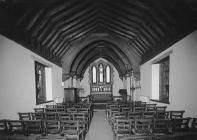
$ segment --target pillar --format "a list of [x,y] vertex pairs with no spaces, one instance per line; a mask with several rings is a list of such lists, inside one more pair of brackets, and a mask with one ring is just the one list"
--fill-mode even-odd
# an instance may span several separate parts
[[[123,77],[123,89],[126,89],[127,91],[127,95],[131,95],[130,87],[131,88],[130,84],[131,86],[130,82],[131,78],[129,74],[127,74],[127,75]],[[126,99],[129,100],[129,98]],[[131,97],[132,97],[133,96],[131,96]]]

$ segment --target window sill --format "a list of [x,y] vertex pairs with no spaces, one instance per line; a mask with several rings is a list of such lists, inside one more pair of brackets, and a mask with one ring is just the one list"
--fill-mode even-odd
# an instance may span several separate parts
[[164,101],[160,100],[150,99],[152,101],[162,103],[166,104],[170,104],[170,102],[168,101]]
[[37,103],[35,104],[38,105],[39,105],[47,103],[54,102],[54,100],[48,100],[50,101],[45,101]]

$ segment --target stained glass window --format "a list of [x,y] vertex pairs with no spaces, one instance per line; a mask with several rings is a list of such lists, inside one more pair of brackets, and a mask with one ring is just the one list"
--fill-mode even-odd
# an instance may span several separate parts
[[112,82],[111,81],[110,72],[111,74],[110,70],[110,66],[107,66],[106,69],[106,82],[108,83]]
[[113,70],[109,64],[103,63],[96,63],[98,64],[93,64],[90,69],[91,79],[91,83],[94,84],[111,84],[112,80],[112,70]]
[[103,82],[103,78],[104,74],[103,73],[103,69],[104,69],[102,64],[99,64],[99,82],[103,83],[101,82]]
[[92,79],[93,83],[96,83],[97,81],[97,74],[96,67],[94,65],[92,68]]

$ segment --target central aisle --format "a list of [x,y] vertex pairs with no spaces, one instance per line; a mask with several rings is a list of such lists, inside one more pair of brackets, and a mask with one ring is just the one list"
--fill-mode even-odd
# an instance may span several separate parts
[[113,135],[111,129],[111,127],[108,122],[107,119],[105,112],[106,111],[96,111],[98,112],[94,112],[94,114],[90,127],[89,131],[86,136],[86,139],[84,140],[113,140]]

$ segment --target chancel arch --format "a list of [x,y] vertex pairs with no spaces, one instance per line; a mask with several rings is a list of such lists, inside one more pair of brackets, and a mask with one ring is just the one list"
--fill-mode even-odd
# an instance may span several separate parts
[[83,77],[84,68],[85,70],[91,62],[98,58],[106,58],[119,68],[117,68],[118,71],[120,75],[121,78],[124,73],[125,75],[125,71],[127,71],[127,69],[132,69],[132,66],[130,60],[129,60],[127,55],[120,49],[121,47],[114,44],[108,41],[102,40],[98,40],[96,41],[91,43],[86,46],[76,55],[74,60],[72,62],[70,68],[70,73],[74,73],[81,78]]

